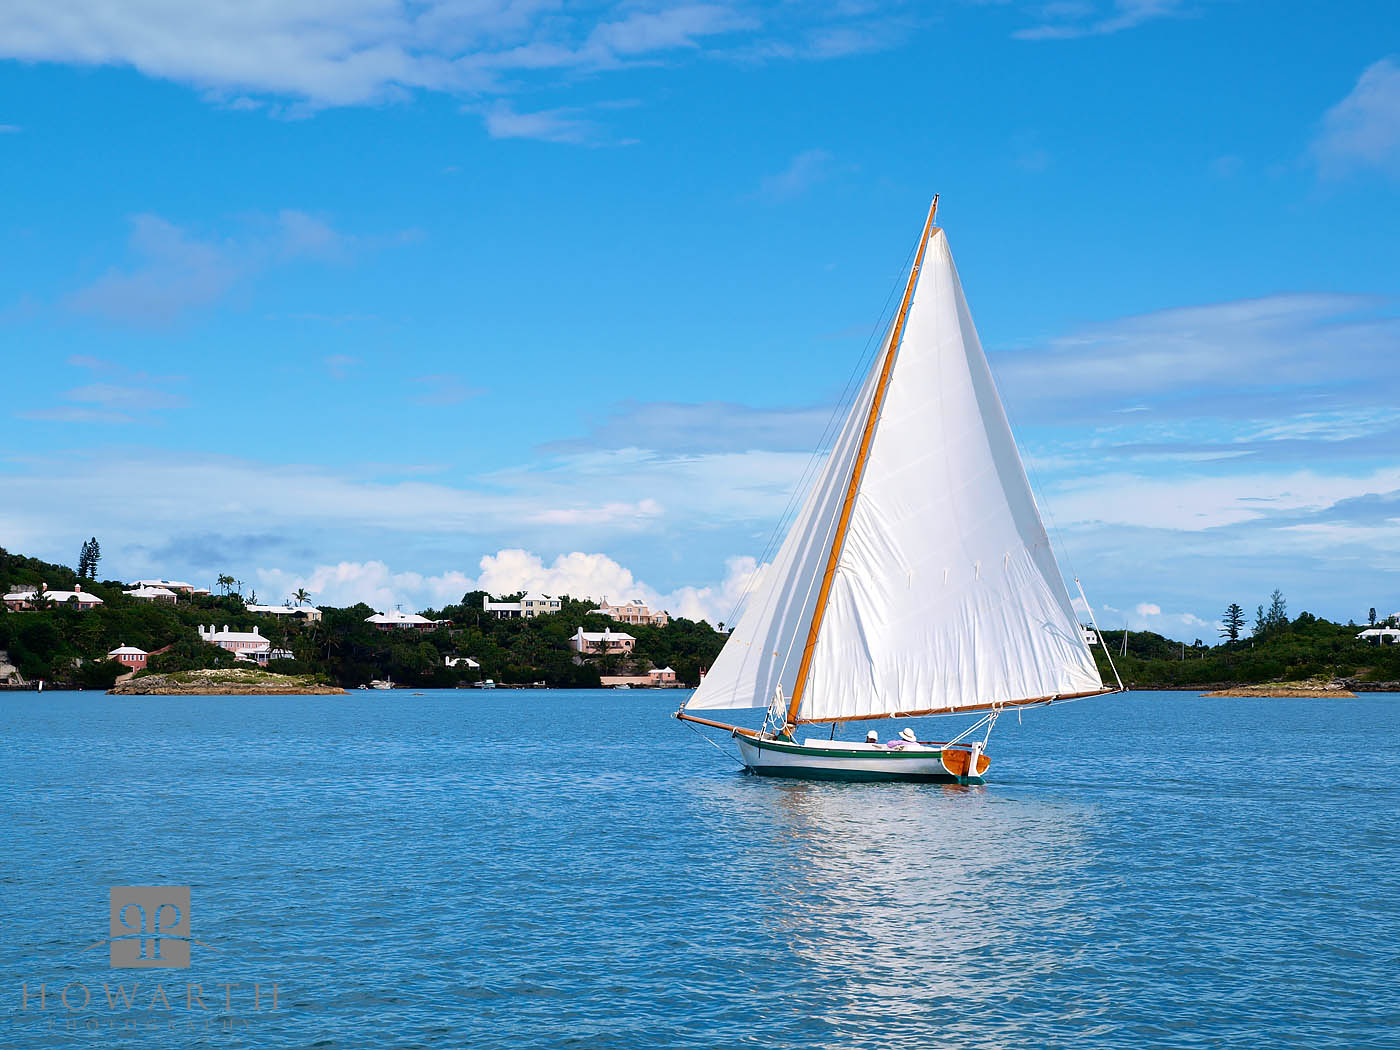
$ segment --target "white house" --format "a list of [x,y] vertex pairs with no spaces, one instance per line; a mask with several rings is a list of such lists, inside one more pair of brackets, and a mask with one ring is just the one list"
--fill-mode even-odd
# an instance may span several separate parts
[[365,622],[369,623],[381,630],[405,629],[430,630],[442,625],[449,624],[448,620],[431,620],[418,614],[406,614],[398,610],[392,610],[384,613],[377,613],[365,618]]
[[536,592],[528,592],[517,602],[496,602],[487,597],[483,601],[484,610],[494,614],[498,619],[519,617],[524,618],[531,618],[541,615],[560,612],[562,605],[562,600]]
[[1100,643],[1099,637],[1096,631],[1089,627],[1081,626],[1081,630],[1084,642],[1086,645],[1091,647]]
[[480,666],[478,662],[469,657],[463,657],[448,655],[444,658],[445,666],[449,668],[463,667],[470,670],[479,670]]
[[633,625],[646,625],[664,627],[669,623],[669,614],[664,611],[651,611],[644,601],[637,599],[633,599],[619,605],[610,604],[605,596],[600,605],[590,612],[608,616],[618,621]]
[[615,654],[625,654],[631,651],[635,643],[635,637],[623,632],[612,632],[610,628],[600,632],[587,632],[580,628],[569,642],[570,647],[581,654],[590,655]]
[[1361,631],[1356,637],[1360,639],[1380,645],[1400,643],[1400,628],[1377,627]]
[[245,605],[246,609],[249,613],[299,619],[309,622],[320,622],[323,615],[322,611],[315,607],[282,605],[278,606],[268,605]]
[[177,594],[168,588],[153,586],[140,586],[133,589],[123,591],[123,594],[134,599],[166,604],[177,604]]
[[[135,589],[148,587],[155,588],[163,588],[173,592],[191,595],[202,589],[195,588],[193,584],[183,581],[173,581],[162,579],[144,579],[130,582],[129,586]],[[207,594],[207,590],[202,591]]]
[[202,640],[234,653],[237,659],[266,665],[272,650],[271,644],[268,639],[260,634],[258,627],[254,626],[251,632],[231,631],[226,624],[222,630],[216,632],[212,623],[207,629],[201,625],[198,630]]

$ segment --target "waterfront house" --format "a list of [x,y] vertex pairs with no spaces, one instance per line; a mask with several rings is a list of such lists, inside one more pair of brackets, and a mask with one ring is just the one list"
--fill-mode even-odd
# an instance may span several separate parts
[[669,614],[664,611],[651,611],[644,601],[637,598],[618,605],[610,604],[605,596],[597,608],[590,610],[592,613],[604,615],[630,625],[638,625],[664,627],[669,624]]
[[312,623],[322,621],[323,613],[319,608],[308,606],[299,606],[283,605],[279,606],[265,605],[245,605],[246,610],[251,614],[285,617]]
[[177,604],[177,594],[168,588],[153,586],[141,586],[130,590],[124,590],[123,594],[134,599],[163,604]]
[[478,670],[480,666],[478,662],[469,657],[446,655],[444,659],[445,666],[449,668],[463,667],[472,670]]
[[226,625],[217,632],[212,624],[207,628],[201,625],[198,629],[200,638],[207,643],[216,645],[233,653],[237,659],[265,665],[271,652],[271,644],[267,638],[261,635],[256,625],[250,632],[233,631]]
[[18,669],[10,660],[8,652],[0,649],[0,687],[24,686],[25,681]]
[[128,671],[135,671],[144,669],[147,665],[148,659],[150,654],[145,651],[135,647],[123,645],[107,653],[108,659],[119,661]]
[[647,672],[648,676],[651,680],[652,684],[657,685],[673,684],[676,680],[676,673],[674,669],[668,666],[661,668],[654,668]]
[[628,654],[635,644],[635,637],[623,632],[616,632],[606,629],[602,632],[588,632],[579,627],[576,633],[569,641],[570,648],[583,655]]
[[535,592],[528,592],[518,602],[493,602],[489,596],[483,599],[483,609],[499,618],[533,618],[540,615],[559,612],[562,607],[561,599]]

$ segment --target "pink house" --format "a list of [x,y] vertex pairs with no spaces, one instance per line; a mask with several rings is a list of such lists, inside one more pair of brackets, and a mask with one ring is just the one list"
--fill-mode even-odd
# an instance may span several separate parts
[[107,653],[109,659],[117,660],[129,671],[141,670],[145,668],[150,654],[138,648],[123,645]]

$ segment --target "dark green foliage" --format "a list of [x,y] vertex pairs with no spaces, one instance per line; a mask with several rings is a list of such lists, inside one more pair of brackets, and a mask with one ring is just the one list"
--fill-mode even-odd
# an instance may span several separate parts
[[84,579],[95,579],[98,564],[101,557],[100,545],[94,536],[83,543],[80,552],[77,574]]
[[[1105,632],[1104,640],[1126,685],[1157,689],[1302,680],[1317,677],[1357,677],[1364,681],[1400,681],[1400,646],[1380,646],[1356,639],[1356,626],[1339,625],[1302,611],[1295,620],[1266,628],[1251,639],[1209,647],[1199,645],[1185,646],[1150,632],[1132,632],[1129,636],[1127,657],[1120,656],[1123,632]],[[1102,647],[1095,647],[1094,653],[1106,682],[1113,679]]]
[[1237,603],[1231,603],[1225,611],[1222,617],[1222,625],[1219,634],[1232,642],[1238,641],[1241,636],[1245,620],[1244,609]]

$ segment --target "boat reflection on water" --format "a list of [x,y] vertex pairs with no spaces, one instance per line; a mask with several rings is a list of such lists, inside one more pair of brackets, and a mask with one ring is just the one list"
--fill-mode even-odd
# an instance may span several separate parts
[[[813,1023],[834,1035],[879,1034],[887,1045],[920,1039],[968,1039],[971,1045],[1015,1044],[1029,1037],[1016,1004],[1036,1002],[1042,1026],[1045,976],[1075,964],[1076,946],[1093,942],[1094,920],[1077,893],[1093,863],[1087,810],[1007,797],[996,789],[895,783],[854,784],[738,777],[721,793],[741,811],[746,832],[768,838],[776,851],[770,895],[755,904],[748,919],[767,943],[783,945],[793,955],[783,1000],[802,999]],[[1090,1026],[1101,1005],[1092,994],[1053,1007],[1069,1025]]]

